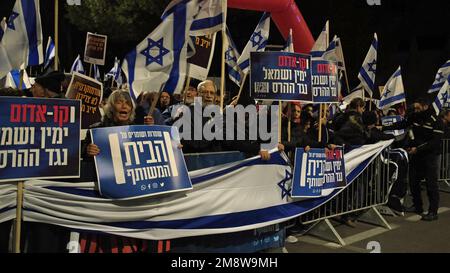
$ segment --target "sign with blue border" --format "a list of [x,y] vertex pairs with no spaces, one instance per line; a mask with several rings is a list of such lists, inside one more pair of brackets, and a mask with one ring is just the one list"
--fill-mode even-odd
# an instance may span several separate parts
[[91,129],[93,143],[97,145],[101,152],[95,159],[100,195],[114,199],[131,199],[190,190],[192,186],[182,152],[179,146],[179,136],[175,127],[135,125]]

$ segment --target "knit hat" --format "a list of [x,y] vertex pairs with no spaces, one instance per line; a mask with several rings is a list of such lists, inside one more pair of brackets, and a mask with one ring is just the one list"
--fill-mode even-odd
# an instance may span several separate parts
[[35,83],[37,83],[43,87],[49,90],[58,94],[62,93],[61,92],[61,85],[62,81],[64,81],[65,77],[64,73],[62,73],[57,71],[53,71],[49,73],[44,75],[39,76],[35,79]]

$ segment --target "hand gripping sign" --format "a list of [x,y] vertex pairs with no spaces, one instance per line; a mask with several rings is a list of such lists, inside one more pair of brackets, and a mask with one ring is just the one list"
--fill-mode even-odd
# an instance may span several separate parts
[[303,17],[294,0],[228,0],[228,7],[240,9],[260,11],[266,11],[271,13],[271,17],[285,39],[288,36],[290,27],[292,29],[295,52],[304,53],[309,53],[314,43],[314,39]]

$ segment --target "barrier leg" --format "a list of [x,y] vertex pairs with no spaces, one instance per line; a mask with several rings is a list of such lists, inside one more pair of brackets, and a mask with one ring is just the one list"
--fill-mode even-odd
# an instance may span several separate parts
[[450,193],[450,181],[448,180],[440,180],[439,182],[438,180],[439,190],[439,191],[447,193]]
[[328,241],[335,242],[341,245],[341,246],[345,246],[346,244],[344,240],[342,238],[328,219],[318,221],[308,232],[307,234],[322,238]]
[[368,211],[361,215],[358,219],[358,221],[370,224],[379,226],[384,227],[390,230],[392,229],[390,225],[389,224],[380,213],[376,207],[371,207]]
[[[378,207],[378,210],[381,215],[385,215],[395,217],[397,217],[397,213],[396,213],[390,208],[387,206],[383,205]],[[402,216],[404,216],[404,213],[399,214]]]

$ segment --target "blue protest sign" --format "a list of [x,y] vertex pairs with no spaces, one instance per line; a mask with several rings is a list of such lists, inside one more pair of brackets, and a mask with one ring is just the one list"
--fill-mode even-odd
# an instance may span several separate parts
[[292,197],[321,197],[322,187],[324,183],[324,167],[326,155],[323,149],[312,148],[309,152],[305,152],[303,148],[296,148],[292,189]]
[[160,126],[154,126],[135,125],[131,126],[125,126],[91,129],[93,143],[99,147],[101,152],[95,159],[100,194],[111,199],[130,199],[189,190],[192,186],[182,152],[178,147],[179,139],[177,131],[172,129],[176,127]]
[[251,71],[250,78],[250,88],[251,98],[258,100],[293,101],[297,101],[312,102],[311,79],[311,56],[296,53],[280,52],[251,52],[250,59],[250,67]]
[[[389,126],[395,123],[402,121],[404,119],[400,116],[384,116],[386,117],[382,117],[381,120],[383,126]],[[384,131],[385,134],[390,134],[395,136],[399,136],[404,134],[405,132],[405,130],[403,129],[401,130],[392,130]]]
[[339,103],[338,90],[338,72],[337,65],[333,62],[322,60],[314,61],[312,63],[312,87],[313,99],[314,103]]
[[325,156],[324,175],[324,180],[323,189],[332,189],[336,188],[345,187],[346,185],[345,163],[344,160],[344,152],[342,147],[338,147],[333,150],[326,150],[325,152],[326,158]]
[[73,178],[80,177],[80,121],[81,117],[80,110],[80,101],[75,100],[7,97],[0,97],[0,182],[7,181],[22,181],[28,179]]

